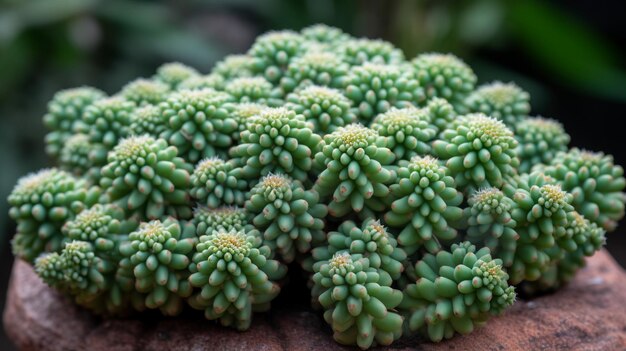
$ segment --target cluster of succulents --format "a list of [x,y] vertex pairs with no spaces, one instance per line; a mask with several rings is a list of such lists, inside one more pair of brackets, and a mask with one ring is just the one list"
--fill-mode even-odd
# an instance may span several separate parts
[[225,57],[208,75],[180,63],[164,64],[152,77],[135,79],[112,96],[90,86],[71,89],[55,94],[44,117],[47,153],[58,162],[58,168],[45,169],[20,179],[8,199],[17,228],[12,247],[15,255],[33,264],[43,281],[98,314],[119,316],[152,309],[173,317],[188,308],[203,311],[206,318],[240,330],[249,329],[255,312],[267,311],[287,283],[287,268],[300,264],[308,276],[313,305],[321,311],[337,342],[367,348],[417,334],[435,342],[472,331],[514,303],[517,287],[528,294],[555,289],[570,281],[586,259],[603,246],[606,232],[613,231],[624,214],[626,200],[624,170],[608,155],[568,147],[570,139],[560,122],[530,115],[530,95],[514,83],[491,82],[477,87],[478,78],[467,64],[451,54],[426,53],[409,60],[388,41],[354,38],[336,28],[316,24],[300,31],[275,31],[260,36],[247,53]]

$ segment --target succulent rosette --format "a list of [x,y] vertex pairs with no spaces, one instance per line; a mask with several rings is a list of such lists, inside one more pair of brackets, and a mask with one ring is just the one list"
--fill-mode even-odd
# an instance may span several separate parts
[[271,251],[268,246],[263,246],[260,233],[255,230],[229,230],[219,229],[208,235],[203,235],[199,239],[190,269],[189,283],[201,290],[187,301],[195,309],[204,310],[205,317],[210,320],[219,320],[222,325],[235,327],[240,330],[247,330],[250,326],[253,312],[261,312],[269,310],[271,301],[280,293],[280,288],[276,281],[282,278],[286,272],[286,268],[279,262],[271,259]]
[[384,218],[387,225],[400,231],[397,237],[399,244],[410,254],[423,247],[430,252],[435,253],[442,249],[442,245],[456,238],[457,234],[456,228],[462,217],[463,211],[459,206],[464,198],[457,189],[453,178],[447,174],[447,169],[439,164],[436,159],[429,156],[424,157],[416,156],[407,164],[397,169],[397,179],[390,187],[391,192],[390,197],[392,201],[390,207]]
[[216,208],[225,205],[232,205],[243,206],[246,199],[246,193],[249,189],[248,182],[242,179],[238,179],[233,175],[235,166],[233,162],[225,161],[218,157],[213,157],[202,160],[196,165],[195,169],[190,178],[191,184],[190,195],[200,203],[211,208]]
[[352,107],[352,103],[341,91],[334,89],[321,86],[312,85],[289,95],[286,100],[286,107],[305,117],[306,121],[313,125],[313,131],[322,135],[335,131],[338,128],[356,122],[356,117],[353,112]]
[[281,31],[271,31],[258,37],[248,52],[248,56],[252,57],[251,67],[251,71],[264,77],[272,83],[279,82],[287,69],[291,60],[306,53],[308,44],[307,40],[299,34],[292,31],[285,30]]
[[353,211],[365,218],[370,217],[385,210],[389,189],[388,185],[394,180],[394,174],[390,167],[395,158],[392,152],[386,146],[386,140],[380,137],[377,132],[358,124],[351,124],[325,136],[321,146],[321,151],[314,155],[318,168],[323,169],[317,178],[314,188],[322,198],[331,199],[328,205],[329,214],[334,217],[341,217]]
[[192,77],[200,75],[198,71],[191,67],[178,62],[170,62],[162,65],[158,68],[154,79],[167,85],[173,90],[177,89],[179,85],[184,81]]
[[309,124],[304,120],[304,116],[298,114],[285,108],[269,108],[262,110],[260,114],[250,119],[246,129],[241,134],[240,144],[230,149],[230,155],[236,164],[240,164],[239,175],[247,179],[258,179],[271,173],[283,173],[297,180],[305,181],[311,168],[313,155],[318,148],[321,137],[313,133]]
[[444,99],[451,103],[459,112],[463,112],[464,104],[466,98],[475,88],[477,78],[472,69],[460,59],[452,54],[430,53],[425,53],[418,56],[411,61],[416,76],[420,84],[424,89],[425,93],[428,98],[439,97]]
[[258,229],[263,232],[264,243],[277,252],[285,262],[289,263],[295,259],[297,254],[304,254],[309,252],[312,246],[321,244],[325,240],[324,227],[324,218],[327,214],[327,206],[319,202],[319,195],[314,191],[305,189],[301,182],[291,179],[283,174],[270,174],[260,179],[259,183],[251,189],[245,208],[252,218],[251,223]]
[[295,57],[290,63],[284,75],[280,81],[280,86],[285,93],[288,93],[298,89],[311,85],[325,86],[335,88],[341,88],[343,85],[349,70],[349,65],[343,61],[340,57],[331,52],[321,51],[310,51],[299,57]]
[[151,105],[155,105],[162,101],[166,97],[170,90],[170,87],[166,84],[162,82],[143,78],[139,78],[125,85],[119,94],[127,100],[133,102],[138,106]]
[[498,315],[515,301],[516,296],[514,288],[507,283],[508,277],[501,260],[492,258],[488,248],[477,249],[467,241],[459,244],[453,244],[450,251],[441,251],[435,255],[427,253],[415,266],[415,272],[418,278],[416,282],[406,287],[400,309],[408,312],[408,329],[412,332],[419,332],[435,342],[453,337],[455,333],[467,334],[483,324],[493,315]]
[[80,123],[85,108],[97,101],[105,97],[105,93],[100,90],[89,87],[78,87],[57,92],[48,104],[47,112],[43,118],[44,124],[49,131],[45,138],[46,148],[46,152],[52,156],[58,156],[67,140],[74,134],[76,126]]
[[518,142],[517,153],[520,160],[519,173],[529,173],[534,165],[549,164],[554,158],[557,153],[567,151],[570,137],[563,128],[562,124],[552,119],[548,119],[540,117],[528,117],[519,121],[515,127],[515,137]]
[[530,110],[530,95],[514,83],[493,82],[479,87],[468,96],[465,103],[469,112],[479,113],[483,113],[489,116],[503,121],[509,128],[514,129],[517,123],[529,114]]
[[381,40],[360,38],[362,39],[350,39],[337,48],[337,51],[344,61],[353,66],[362,65],[366,63],[384,64],[391,65],[397,65],[404,62],[404,55],[401,50],[397,49],[391,43]]

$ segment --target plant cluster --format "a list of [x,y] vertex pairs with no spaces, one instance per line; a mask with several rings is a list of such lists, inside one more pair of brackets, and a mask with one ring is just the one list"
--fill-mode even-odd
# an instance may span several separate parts
[[246,54],[226,57],[207,76],[181,63],[164,64],[153,77],[136,79],[111,96],[95,88],[81,87],[56,93],[48,107],[46,151],[59,165],[21,178],[9,197],[10,216],[18,223],[12,251],[18,257],[34,264],[39,277],[95,313],[117,316],[155,309],[166,315],[177,315],[187,307],[203,311],[206,318],[240,330],[249,329],[254,312],[267,311],[286,283],[287,265],[301,265],[310,278],[311,295],[338,343],[366,347],[390,344],[401,337],[419,334],[435,342],[472,331],[514,303],[518,284],[527,292],[547,291],[565,284],[604,243],[606,231],[613,231],[624,213],[626,179],[610,155],[568,148],[569,138],[562,125],[551,119],[530,117],[530,95],[515,84],[497,82],[476,87],[477,78],[470,67],[453,55],[426,53],[408,61],[400,50],[383,40],[358,39],[322,24],[295,31],[276,31],[261,35]]

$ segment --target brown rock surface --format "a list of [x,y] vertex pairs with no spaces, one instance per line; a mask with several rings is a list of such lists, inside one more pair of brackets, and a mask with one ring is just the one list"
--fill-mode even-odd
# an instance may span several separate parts
[[[256,317],[251,331],[240,333],[197,318],[165,318],[159,317],[130,320],[119,319],[103,320],[94,317],[48,287],[37,277],[29,265],[21,261],[15,261],[4,317],[5,329],[16,345],[22,350],[129,350],[346,350],[333,342],[330,332],[319,315],[311,311],[279,309],[268,314]],[[388,349],[399,350],[626,350],[626,275],[605,250],[589,259],[587,268],[580,271],[573,282],[556,293],[529,301],[519,301],[504,315],[493,319],[484,327],[467,336],[458,336],[451,340],[436,344],[425,342],[418,339],[402,339]]]

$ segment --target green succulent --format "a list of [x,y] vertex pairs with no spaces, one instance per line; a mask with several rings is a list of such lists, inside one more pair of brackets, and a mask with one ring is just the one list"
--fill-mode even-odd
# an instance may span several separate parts
[[168,119],[166,115],[164,115],[159,107],[152,105],[148,105],[138,108],[133,111],[130,116],[130,123],[128,129],[128,135],[148,135],[157,138],[168,129]]
[[564,190],[570,192],[573,196],[573,205],[577,211],[590,221],[595,223],[608,231],[614,231],[618,221],[624,217],[624,205],[626,201],[624,170],[621,166],[615,164],[612,156],[600,152],[598,153],[573,148],[566,152],[558,152],[547,166],[539,166],[538,169],[557,180]]
[[194,216],[192,222],[194,226],[195,233],[197,237],[205,235],[211,235],[214,231],[223,230],[228,232],[232,230],[239,231],[244,230],[249,231],[255,228],[250,224],[248,219],[249,215],[244,208],[234,207],[230,206],[226,207],[211,208],[203,206],[199,206],[194,211]]
[[317,149],[321,138],[313,132],[302,116],[282,107],[263,109],[260,114],[250,119],[246,129],[241,134],[240,144],[231,148],[230,155],[235,163],[242,165],[238,170],[239,175],[247,179],[258,179],[271,173],[283,173],[299,181],[305,181],[312,166],[312,156]]
[[171,89],[168,85],[162,82],[143,78],[139,78],[130,82],[123,87],[120,93],[121,96],[127,100],[133,102],[138,106],[151,105],[155,105],[163,101]]
[[221,61],[217,62],[211,74],[217,74],[221,76],[226,80],[241,77],[248,77],[253,76],[252,70],[254,61],[252,57],[247,55],[229,55],[222,59]]
[[233,103],[233,109],[231,113],[231,117],[237,121],[238,128],[233,132],[232,137],[235,144],[239,142],[241,138],[241,132],[247,129],[248,124],[254,117],[259,116],[261,112],[269,106],[257,103]]
[[402,109],[392,108],[386,112],[379,115],[374,119],[371,125],[372,129],[377,131],[379,135],[388,138],[388,146],[396,156],[398,161],[408,161],[415,156],[423,156],[429,153],[431,149],[430,142],[436,137],[437,129],[434,125],[430,124],[430,117],[428,111],[414,107],[407,107]]
[[186,80],[192,77],[200,75],[198,71],[193,68],[178,62],[173,62],[169,63],[165,63],[158,68],[154,79],[163,83],[167,84],[172,90],[176,90],[181,83]]
[[384,218],[386,224],[401,231],[397,237],[398,243],[410,254],[423,247],[430,252],[435,253],[442,249],[442,243],[451,242],[457,235],[457,224],[462,218],[463,210],[457,206],[462,204],[463,197],[461,193],[457,191],[454,179],[447,174],[447,169],[439,164],[436,159],[429,156],[422,157],[416,156],[404,166],[397,168],[397,179],[390,187],[392,203]]
[[434,141],[432,145],[435,155],[446,161],[446,165],[458,186],[467,192],[484,187],[491,187],[502,188],[505,178],[515,175],[519,162],[516,151],[517,143],[511,131],[499,120],[480,114],[471,114],[465,116],[458,122],[458,126],[454,129],[448,129],[442,132],[439,140]]
[[517,153],[520,159],[519,173],[529,173],[534,165],[543,164],[549,164],[558,152],[563,151],[567,151],[567,146],[570,141],[570,137],[564,130],[562,124],[552,119],[547,119],[540,117],[532,118],[528,117],[520,120],[515,127],[515,137],[518,142]]
[[351,37],[340,29],[323,24],[315,24],[310,26],[306,27],[301,30],[301,33],[303,37],[309,40],[314,41],[325,44],[336,46],[336,45],[344,42]]
[[386,146],[386,139],[380,137],[376,131],[357,124],[351,124],[323,137],[320,150],[315,156],[315,162],[321,171],[313,188],[325,199],[331,197],[328,207],[329,214],[334,217],[342,217],[353,211],[358,213],[362,218],[375,218],[374,214],[383,212],[386,207],[386,203],[389,192],[388,186],[394,179],[394,173],[389,169],[395,158],[394,154]]
[[561,256],[557,250],[557,256],[553,251],[556,245],[556,239],[564,235],[568,221],[568,213],[574,210],[572,206],[572,195],[562,190],[560,185],[556,184],[555,180],[541,173],[523,174],[504,187],[503,191],[506,196],[514,200],[515,206],[511,213],[512,218],[517,224],[515,228],[520,237],[517,241],[517,246],[513,260],[508,271],[510,275],[510,282],[515,285],[523,280],[533,281],[539,279],[542,273],[546,271],[555,257]]
[[367,63],[373,63],[383,65],[397,65],[403,63],[405,59],[402,51],[395,47],[390,43],[382,40],[374,39],[365,39],[351,39],[341,43],[337,48],[337,52],[345,62],[352,66],[363,65]]
[[48,104],[47,112],[43,118],[43,123],[50,132],[45,136],[46,152],[50,155],[56,157],[59,155],[65,143],[74,133],[76,126],[80,121],[84,110],[96,101],[105,98],[105,93],[100,90],[89,87],[78,87],[57,92]]
[[572,280],[577,270],[585,266],[585,257],[590,257],[603,247],[605,243],[605,230],[595,224],[590,222],[576,211],[568,213],[568,221],[565,232],[557,240],[558,248],[554,247],[560,255],[551,264],[549,268],[544,272],[538,280],[523,283],[522,288],[526,293],[533,294],[538,292],[551,291],[556,289],[566,284]]
[[192,294],[193,289],[188,280],[188,267],[191,262],[190,258],[196,239],[189,238],[181,239],[181,227],[178,221],[172,217],[163,221],[157,220],[141,223],[138,229],[128,235],[128,241],[120,247],[120,252],[124,258],[120,262],[120,268],[133,273],[135,290],[145,295],[145,306],[151,309],[160,309],[164,315],[176,315],[180,313],[184,305],[183,300]]
[[220,229],[209,235],[200,236],[193,259],[193,263],[189,267],[191,273],[189,280],[192,286],[199,288],[200,292],[192,296],[187,302],[195,309],[204,310],[206,318],[210,320],[219,320],[222,325],[234,327],[240,330],[247,330],[250,326],[253,312],[261,312],[269,310],[271,301],[280,293],[280,288],[276,281],[282,278],[286,273],[286,267],[275,260],[270,259],[272,251],[266,246],[261,245],[262,241],[260,233],[255,230],[246,231],[226,230]]
[[328,213],[325,205],[320,203],[318,194],[312,190],[306,190],[301,182],[292,179],[282,174],[270,174],[260,179],[257,185],[252,188],[245,204],[245,209],[251,216],[254,227],[263,232],[264,243],[277,252],[285,262],[290,263],[296,258],[296,254],[304,254],[309,252],[314,245],[319,245],[325,240],[324,225],[324,219]]
[[272,83],[276,83],[280,81],[289,64],[294,57],[302,56],[307,50],[307,40],[302,36],[295,32],[287,30],[281,31],[270,31],[258,37],[248,52],[248,56],[252,57],[251,68],[252,72],[262,76]]
[[400,308],[408,312],[408,329],[412,332],[419,332],[435,342],[453,337],[455,333],[464,334],[471,333],[474,329],[486,323],[490,316],[499,314],[514,303],[516,296],[514,287],[507,285],[508,276],[502,265],[502,261],[491,257],[489,249],[485,248],[478,250],[468,242],[453,244],[450,251],[441,251],[435,255],[427,254],[414,266],[418,278],[416,282],[406,287]]
[[178,90],[199,90],[208,88],[218,90],[224,90],[226,83],[226,79],[222,75],[215,73],[211,73],[213,74],[205,75],[193,76],[185,80],[178,85]]
[[100,257],[117,262],[121,258],[119,254],[119,245],[128,238],[128,234],[137,228],[138,222],[134,219],[127,219],[123,210],[117,206],[97,204],[83,211],[73,219],[68,221],[63,225],[62,230],[63,234],[70,240],[75,240],[90,243],[94,252]]
[[167,215],[172,215],[182,219],[191,217],[191,211],[188,192],[192,167],[182,159],[178,157],[176,147],[168,146],[165,140],[145,136],[132,136],[122,140],[108,155],[108,162],[101,170],[100,185],[105,192],[107,201],[124,209],[127,215],[137,215],[141,218],[157,219]]
[[454,107],[446,100],[442,98],[434,97],[429,100],[426,105],[425,109],[430,117],[430,123],[438,128],[438,132],[441,132],[447,129],[455,129],[460,118],[455,111],[455,107]]
[[325,86],[335,88],[342,88],[349,70],[349,65],[342,61],[340,57],[330,52],[316,51],[311,51],[299,57],[294,57],[280,81],[280,86],[284,92],[288,93],[301,88],[313,85]]
[[232,108],[233,97],[226,93],[207,88],[198,90],[183,90],[170,95],[168,99],[159,105],[163,119],[168,121],[167,129],[162,135],[170,144],[177,147],[180,156],[193,163],[197,162],[202,158],[220,155],[225,155],[228,149],[232,144],[232,134],[237,128],[237,122],[229,115]]
[[246,199],[246,193],[249,189],[248,181],[235,177],[233,170],[235,167],[234,163],[230,161],[225,161],[218,157],[212,157],[200,161],[196,166],[194,171],[191,175],[191,184],[190,195],[200,203],[211,208],[216,208],[225,205],[232,205],[243,206]]
[[66,221],[73,218],[85,208],[97,202],[100,192],[95,188],[89,189],[85,181],[75,177],[68,173],[59,169],[51,168],[32,173],[20,178],[8,198],[8,202],[10,206],[9,215],[17,224],[17,230],[12,242],[14,255],[30,262],[43,252],[50,252],[59,251],[63,246],[64,238],[61,228]]
[[282,93],[274,88],[271,83],[262,77],[241,77],[230,80],[225,86],[225,91],[234,97],[235,101],[243,103],[257,103],[269,106],[278,106],[282,105]]
[[134,102],[125,99],[121,97],[112,97],[110,98],[101,99],[86,107],[80,122],[76,127],[76,131],[88,135],[91,142],[102,144],[109,150],[117,144],[120,139],[129,135],[129,131],[128,127],[131,122],[131,115],[136,106]]
[[61,255],[57,252],[50,252],[39,255],[34,262],[34,271],[47,285],[59,289],[63,289],[62,285],[64,278],[64,274],[63,270],[64,266],[64,261]]
[[491,188],[484,188],[474,193],[468,200],[468,207],[464,209],[464,215],[467,221],[467,232],[465,239],[476,245],[489,248],[493,255],[502,260],[505,267],[509,267],[513,264],[513,260],[517,247],[517,242],[519,235],[516,231],[517,222],[512,217],[512,213],[516,205],[512,199],[507,197],[500,189],[489,187]]
[[351,108],[352,102],[338,90],[321,86],[311,85],[287,96],[285,107],[305,117],[306,121],[313,125],[313,131],[322,135],[335,131],[338,127],[342,127],[356,121],[356,117]]
[[453,105],[457,111],[463,112],[464,104],[466,97],[474,90],[477,80],[477,78],[473,71],[467,64],[457,57],[451,54],[430,53],[426,53],[418,56],[411,61],[416,76],[420,84],[424,89],[425,93],[428,98],[439,97],[445,99]]
[[345,345],[356,345],[365,350],[374,344],[389,345],[401,336],[402,330],[403,317],[395,312],[395,307],[399,305],[402,300],[402,292],[380,283],[380,277],[376,268],[371,267],[368,259],[358,255],[353,255],[343,252],[336,254],[329,260],[316,264],[316,272],[313,277],[314,283],[312,294],[317,297],[324,310],[324,319],[332,327],[334,340]]
[[403,108],[421,104],[425,99],[424,91],[419,85],[418,81],[409,73],[398,66],[390,65],[367,63],[361,66],[353,67],[350,71],[345,80],[345,95],[352,100],[358,111],[357,115],[361,121],[368,122],[373,119],[376,115],[388,111],[391,107]]
[[479,112],[503,121],[509,128],[513,130],[518,122],[529,114],[530,110],[530,98],[529,94],[514,83],[493,82],[493,83],[483,85],[477,88],[474,92],[470,94],[466,100],[466,105],[469,112]]
[[106,163],[107,149],[103,144],[91,142],[89,136],[82,134],[76,134],[67,139],[63,147],[59,156],[59,164],[60,168],[69,172],[77,176],[84,176],[88,179],[95,182],[99,179],[99,173],[100,167]]
[[359,226],[353,221],[349,220],[341,223],[336,231],[328,232],[327,245],[323,245],[313,249],[312,254],[314,260],[318,263],[329,260],[338,252],[346,252],[350,254],[358,254],[368,259],[371,267],[376,268],[380,277],[379,283],[386,286],[391,286],[394,280],[399,279],[404,269],[403,263],[407,258],[405,251],[399,247],[393,234],[389,233],[379,220],[375,220],[371,218],[366,220]]

